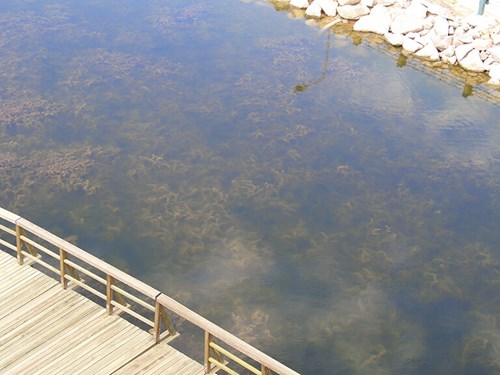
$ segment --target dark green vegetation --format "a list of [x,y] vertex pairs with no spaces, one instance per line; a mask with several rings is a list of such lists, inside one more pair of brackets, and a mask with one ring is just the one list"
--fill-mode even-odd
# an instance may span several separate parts
[[462,98],[462,91],[409,68],[397,68],[397,62],[362,43],[354,48],[351,37],[317,32],[269,8],[235,2],[159,1],[143,4],[130,1],[58,1],[7,1],[0,16],[0,205],[62,236],[78,235],[78,245],[162,290],[304,374],[427,374],[431,373],[494,374],[500,370],[500,248],[500,109],[473,96]]

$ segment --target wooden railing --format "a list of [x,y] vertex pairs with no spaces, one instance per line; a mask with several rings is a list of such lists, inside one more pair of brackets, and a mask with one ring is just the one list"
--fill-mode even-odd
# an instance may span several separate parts
[[238,374],[237,370],[248,372],[258,375],[269,375],[273,373],[284,375],[297,375],[299,374],[238,338],[166,295],[146,284],[25,219],[0,207],[0,249],[15,251],[19,265],[36,263],[57,275],[63,288],[80,287],[103,301],[109,314],[116,312],[123,313],[149,327],[149,331],[156,343],[177,336],[167,312],[173,312],[204,331],[204,357],[205,373],[224,372],[231,375]]

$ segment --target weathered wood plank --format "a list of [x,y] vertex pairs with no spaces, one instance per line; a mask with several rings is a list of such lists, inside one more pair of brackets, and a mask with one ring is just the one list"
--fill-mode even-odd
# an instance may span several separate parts
[[86,337],[91,337],[101,330],[101,326],[94,324],[95,320],[107,313],[99,308],[96,312],[89,314],[57,337],[50,341],[49,345],[46,345],[42,348],[25,356],[14,365],[6,369],[4,373],[6,375],[29,374],[33,373],[44,366],[50,364],[53,360],[53,358],[57,358],[65,353],[70,348],[76,345]]
[[138,339],[134,336],[135,330],[133,326],[126,326],[125,328],[121,327],[118,332],[108,332],[107,334],[99,336],[93,339],[90,347],[87,347],[87,351],[83,353],[79,358],[75,359],[72,358],[72,361],[61,374],[68,373],[75,374],[80,374],[91,373],[85,371],[86,369],[94,364],[123,344],[123,341]]
[[116,334],[123,330],[122,319],[117,316],[109,316],[101,316],[94,321],[93,328],[90,330],[84,331],[79,335],[75,336],[76,341],[74,345],[66,347],[65,350],[59,353],[54,353],[54,357],[48,363],[38,367],[37,369],[37,373],[44,374],[53,374],[58,370],[68,368],[68,364],[73,362],[82,356],[88,349],[86,348],[92,348],[96,345],[95,341],[98,340],[99,336],[112,331],[112,334]]
[[51,339],[82,318],[82,316],[86,315],[93,306],[85,305],[85,301],[79,301],[74,304],[72,309],[67,314],[61,314],[59,320],[53,319],[54,321],[49,324],[48,328],[37,324],[35,328],[26,330],[22,336],[11,341],[5,350],[0,350],[0,371],[19,360],[26,354],[34,350],[38,350]]

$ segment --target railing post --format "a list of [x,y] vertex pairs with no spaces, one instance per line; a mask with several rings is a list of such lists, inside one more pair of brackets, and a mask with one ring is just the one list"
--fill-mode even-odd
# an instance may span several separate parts
[[213,340],[213,336],[207,331],[205,331],[204,348],[204,358],[205,374],[209,374],[211,370],[211,364],[209,360],[210,358],[210,344]]
[[107,310],[109,315],[112,315],[113,311],[113,307],[112,303],[113,297],[113,292],[112,288],[113,282],[113,277],[108,274],[106,274],[106,297]]
[[261,364],[261,374],[264,375],[270,375],[270,371],[265,365]]
[[22,243],[21,237],[22,233],[22,229],[16,222],[16,228],[15,226],[16,232],[16,242],[18,265],[23,265]]
[[155,305],[154,326],[154,331],[155,341],[157,345],[160,341],[161,321],[161,305],[157,299],[155,299]]
[[60,279],[63,290],[67,288],[67,279],[65,278],[66,270],[65,260],[67,259],[67,253],[61,248],[59,248],[60,264]]

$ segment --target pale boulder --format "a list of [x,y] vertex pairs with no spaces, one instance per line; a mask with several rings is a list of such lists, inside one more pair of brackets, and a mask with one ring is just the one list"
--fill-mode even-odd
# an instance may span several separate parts
[[491,78],[498,80],[500,80],[500,63],[496,63],[496,64],[491,65],[488,73]]
[[391,22],[391,17],[390,12],[385,6],[381,5],[376,5],[372,10],[370,14],[362,17],[354,24],[353,28],[355,31],[359,31],[370,32],[382,35],[386,34],[389,30]]
[[423,45],[408,37],[404,37],[402,46],[404,50],[409,52],[414,53],[419,50],[423,47]]
[[430,30],[432,31],[428,34],[430,39],[434,45],[439,51],[443,51],[447,49],[448,47],[452,46],[453,41],[453,37],[448,35],[444,36],[436,34],[435,30]]
[[429,43],[415,53],[416,56],[428,59],[432,61],[436,61],[440,59],[438,50],[436,48],[432,43]]
[[396,17],[393,21],[391,25],[391,31],[395,34],[406,34],[410,32],[419,32],[424,29],[424,20],[419,18],[413,17],[405,14],[401,14]]
[[427,7],[428,13],[436,15],[447,19],[451,19],[454,17],[453,16],[450,10],[442,6],[436,4],[432,4],[431,2],[425,0],[421,0],[420,2]]
[[434,18],[434,30],[437,35],[442,36],[448,36],[449,28],[449,24],[446,18],[445,18],[438,16]]
[[485,71],[485,68],[483,62],[480,57],[479,51],[473,49],[462,59],[458,61],[460,65],[461,66],[465,69],[471,71],[477,72],[481,72]]
[[307,9],[309,6],[309,1],[307,0],[291,0],[290,3],[291,6],[301,9]]
[[387,32],[389,33],[384,34],[384,39],[389,43],[394,46],[402,46],[404,40],[404,36],[401,34],[395,34],[391,33]]
[[427,7],[426,7],[419,2],[418,1],[414,1],[406,8],[404,13],[409,16],[418,18],[425,19],[427,15]]
[[440,55],[443,57],[454,57],[455,55],[455,47],[451,46],[446,49],[442,51]]
[[334,17],[337,13],[337,9],[338,5],[337,1],[331,0],[316,0],[325,14],[330,17]]
[[343,18],[345,19],[352,20],[357,20],[363,16],[369,14],[370,12],[369,8],[365,6],[359,4],[357,5],[351,5],[339,6],[337,9],[338,14]]
[[462,60],[469,52],[473,50],[473,46],[470,44],[465,44],[463,45],[457,46],[455,49],[455,54],[457,58],[458,61]]
[[493,58],[499,62],[500,62],[500,46],[494,46],[488,49],[488,50]]
[[376,0],[361,0],[360,4],[366,6],[370,8],[374,7],[377,3]]
[[495,26],[496,20],[491,17],[483,15],[471,14],[473,15],[467,16],[464,20],[465,22],[471,26],[479,30],[483,30],[488,29],[494,26]]
[[313,18],[320,18],[322,9],[318,2],[318,0],[314,0],[309,6],[306,10],[306,13],[305,11],[306,16]]
[[457,61],[456,56],[451,56],[451,57],[443,55],[441,55],[441,61],[448,64],[452,65],[456,64]]
[[362,1],[360,0],[338,0],[338,2],[339,6],[350,5],[357,5]]
[[481,51],[489,49],[493,44],[491,39],[474,39],[472,43],[472,46],[476,49]]

